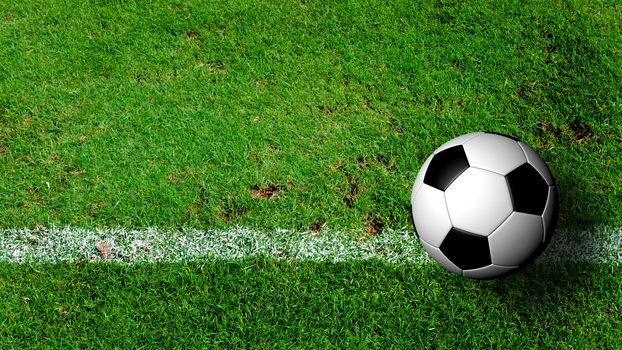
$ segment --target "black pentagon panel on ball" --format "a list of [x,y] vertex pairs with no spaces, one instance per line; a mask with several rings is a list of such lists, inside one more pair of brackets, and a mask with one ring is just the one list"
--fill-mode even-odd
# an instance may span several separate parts
[[[545,230],[545,239],[543,243],[532,253],[530,257],[523,262],[520,267],[524,267],[534,262],[544,251],[550,243],[557,224],[558,216],[559,212],[558,195],[557,188],[553,186],[552,196],[555,197],[551,215],[552,219],[547,223],[543,222]],[[547,198],[548,201],[552,199]]]
[[443,191],[447,189],[452,182],[464,171],[469,168],[468,160],[462,145],[452,147],[448,148],[434,155],[427,169],[423,182],[428,185]]
[[460,229],[452,228],[441,244],[440,249],[443,254],[454,264],[461,269],[466,270],[484,267],[491,264],[491,259],[490,250],[487,237],[477,235],[469,233]]
[[514,210],[515,211],[529,214],[542,215],[545,207],[548,195],[548,186],[545,180],[535,168],[528,163],[525,163],[508,174],[506,176],[509,187]]

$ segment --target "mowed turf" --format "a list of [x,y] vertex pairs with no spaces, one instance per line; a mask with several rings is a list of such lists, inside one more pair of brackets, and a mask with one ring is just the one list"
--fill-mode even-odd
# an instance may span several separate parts
[[[509,134],[526,142],[546,160],[560,187],[560,228],[592,231],[597,227],[622,228],[621,172],[622,112],[622,8],[617,1],[503,2],[499,1],[343,2],[177,2],[53,1],[0,2],[0,228],[45,226],[226,229],[240,225],[268,232],[275,229],[355,231],[362,241],[387,229],[410,227],[410,189],[420,165],[438,145],[463,133],[487,130]],[[202,262],[120,265],[112,263],[0,264],[0,348],[189,348],[193,347],[306,348],[524,348],[621,348],[622,273],[619,263],[538,263],[522,273],[497,281],[469,281],[429,264],[394,265],[374,260],[335,263],[252,259],[240,261],[208,260]]]
[[537,265],[520,274],[497,281],[473,281],[445,273],[437,266],[397,266],[379,262],[327,263],[276,262],[256,259],[247,261],[180,264],[152,264],[132,267],[108,264],[21,266],[3,264],[0,269],[0,346],[4,348],[267,348],[404,348],[545,348],[618,349],[622,335],[620,324],[621,287],[620,269],[588,264],[572,264],[551,266]]
[[0,4],[0,221],[2,227],[48,225],[147,227],[230,227],[238,224],[262,229],[283,228],[306,229],[325,224],[336,229],[379,227],[401,228],[410,225],[409,200],[411,185],[424,159],[443,142],[466,132],[489,130],[517,136],[539,152],[550,166],[560,185],[562,225],[590,227],[595,224],[622,227],[620,191],[622,116],[621,10],[618,1],[554,1],[546,3],[482,1],[460,2],[292,2],[162,2],[24,2]]

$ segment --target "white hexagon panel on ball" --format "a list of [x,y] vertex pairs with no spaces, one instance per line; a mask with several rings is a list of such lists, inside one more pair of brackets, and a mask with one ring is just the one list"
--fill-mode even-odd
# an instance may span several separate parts
[[445,197],[450,219],[454,227],[477,235],[488,236],[512,213],[512,202],[505,178],[501,175],[488,171],[476,168],[468,168],[453,182],[445,192]]
[[426,184],[422,184],[417,192],[413,197],[412,206],[412,210],[415,227],[420,239],[425,241],[431,245],[438,248],[445,237],[451,228],[451,224],[447,210],[444,197],[443,192]]
[[504,176],[512,170],[526,162],[526,157],[518,143],[513,139],[500,135],[489,133],[484,133],[471,139],[463,145],[469,162],[470,166],[495,172]]
[[536,215],[515,212],[488,237],[490,246],[491,258],[493,264],[509,266],[516,266],[525,262],[538,248],[542,244],[543,236],[543,227],[541,217]]
[[512,266],[500,266],[492,264],[485,267],[480,268],[476,269],[468,270],[463,271],[463,275],[467,277],[478,279],[488,279],[497,277],[511,272],[518,267]]

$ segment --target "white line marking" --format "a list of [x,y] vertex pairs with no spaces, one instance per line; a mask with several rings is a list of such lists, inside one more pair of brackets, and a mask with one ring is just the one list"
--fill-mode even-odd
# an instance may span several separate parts
[[[412,231],[386,229],[382,234],[365,239],[360,239],[360,233],[334,231],[326,229],[316,233],[280,229],[268,233],[241,227],[222,230],[183,229],[179,231],[162,230],[157,228],[137,229],[116,228],[91,230],[71,227],[55,228],[38,227],[34,229],[0,229],[0,262],[21,264],[90,261],[110,261],[124,264],[208,260],[232,260],[259,257],[270,257],[280,260],[298,260],[336,262],[354,260],[377,259],[396,264],[426,264],[431,262]],[[583,261],[618,265],[622,260],[622,228],[613,229],[604,227],[588,231],[572,230],[558,230],[548,248],[538,262],[578,262]]]

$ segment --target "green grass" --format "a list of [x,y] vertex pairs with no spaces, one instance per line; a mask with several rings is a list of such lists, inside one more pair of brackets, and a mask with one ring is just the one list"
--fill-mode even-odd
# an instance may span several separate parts
[[47,2],[25,2],[0,4],[0,174],[0,227],[71,224],[86,227],[111,226],[210,227],[251,226],[264,229],[279,227],[305,228],[324,223],[333,228],[358,229],[371,225],[401,227],[409,225],[409,191],[420,165],[435,148],[452,137],[471,131],[488,130],[514,135],[537,149],[556,175],[561,190],[561,225],[590,227],[599,224],[622,227],[620,192],[622,113],[621,7],[616,1],[490,2],[394,2],[389,5],[353,2],[225,2],[206,5],[201,2]]
[[[393,1],[293,2],[219,1],[0,1],[0,228],[47,226],[102,227],[227,228],[239,225],[269,231],[273,228],[355,230],[410,227],[410,190],[420,165],[437,146],[462,133],[486,130],[509,134],[527,142],[547,161],[559,184],[561,228],[622,227],[622,151],[622,7],[618,1]],[[453,276],[432,265],[394,266],[378,262],[322,263],[254,261],[201,263],[120,266],[114,264],[0,265],[0,348],[190,348],[194,347],[305,348],[621,348],[622,270],[605,264],[541,264],[501,281],[476,282]]]
[[582,348],[618,348],[622,334],[620,308],[622,304],[620,270],[596,265],[573,264],[556,266],[534,265],[523,274],[511,276],[503,280],[481,282],[456,278],[435,266],[394,266],[372,261],[346,264],[293,263],[253,260],[238,262],[216,262],[135,266],[131,267],[105,264],[35,266],[30,268],[4,264],[0,268],[0,314],[0,348],[224,348],[451,348]]

